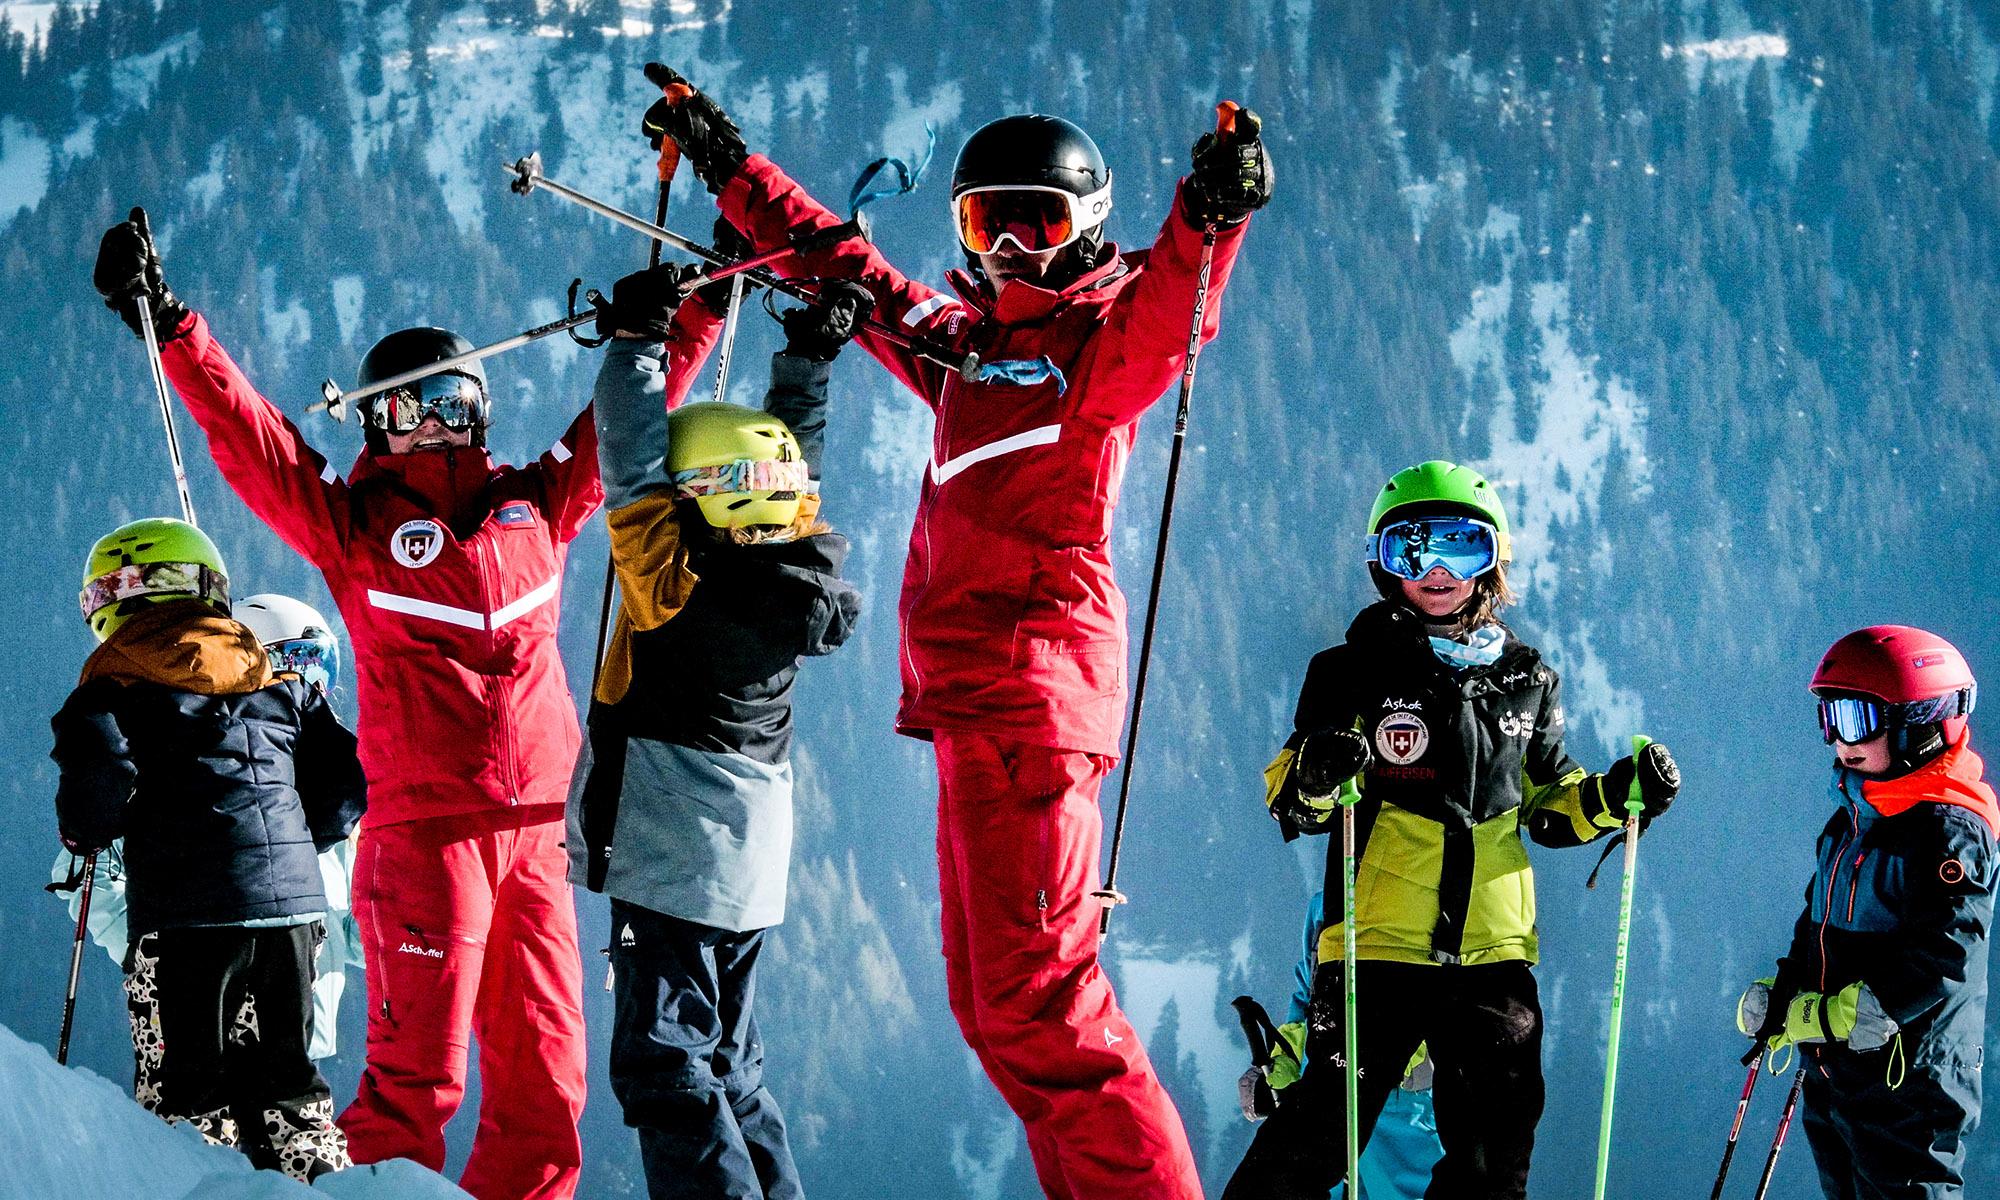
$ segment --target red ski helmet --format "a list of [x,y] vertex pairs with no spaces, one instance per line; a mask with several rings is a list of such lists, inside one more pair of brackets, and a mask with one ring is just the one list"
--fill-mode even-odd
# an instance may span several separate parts
[[1857,630],[1837,640],[1822,657],[1809,689],[1822,699],[1851,694],[1881,701],[1899,755],[1920,763],[1961,739],[1976,698],[1976,681],[1960,650],[1938,635],[1910,626],[1880,625]]

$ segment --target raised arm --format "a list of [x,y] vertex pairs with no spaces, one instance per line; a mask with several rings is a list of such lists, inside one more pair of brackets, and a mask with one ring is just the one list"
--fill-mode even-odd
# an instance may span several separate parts
[[161,344],[163,366],[170,381],[207,436],[217,467],[242,500],[293,549],[322,568],[332,561],[343,529],[345,485],[325,458],[313,449],[292,423],[258,392],[212,335],[205,320],[177,300],[162,281],[159,260],[139,209],[133,219],[111,228],[103,238],[93,280],[111,308],[136,329],[138,305],[148,304]]
[[[1139,269],[1141,275],[1114,300],[1106,325],[1095,339],[1081,414],[1115,425],[1134,419],[1168,389],[1185,364],[1198,293],[1204,298],[1200,341],[1212,340],[1220,325],[1220,303],[1243,239],[1249,215],[1269,201],[1272,184],[1271,164],[1260,138],[1261,125],[1254,113],[1235,109],[1224,127],[1203,136],[1193,148],[1193,170],[1177,187],[1173,207]],[[1215,231],[1212,257],[1203,280],[1204,241],[1211,226]]]
[[[646,127],[676,141],[697,177],[716,195],[722,214],[762,252],[776,249],[844,222],[820,203],[764,156],[749,154],[739,130],[712,98],[696,90],[684,99],[658,102],[648,114]],[[876,310],[886,323],[910,332],[946,336],[950,311],[959,308],[953,300],[895,270],[869,242],[855,237],[820,249],[783,256],[770,266],[782,276],[857,280],[872,293]],[[940,369],[904,348],[864,332],[861,345],[930,405],[936,404],[942,383]],[[652,64],[647,73],[656,82],[687,82],[674,71]]]

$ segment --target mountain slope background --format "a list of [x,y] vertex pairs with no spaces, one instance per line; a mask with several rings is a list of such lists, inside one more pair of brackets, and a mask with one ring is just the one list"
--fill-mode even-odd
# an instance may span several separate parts
[[[933,281],[958,259],[944,208],[951,154],[970,129],[1007,111],[1057,111],[1094,131],[1116,173],[1115,241],[1147,244],[1216,98],[1240,98],[1265,116],[1279,193],[1252,229],[1199,380],[1133,802],[1126,891],[1106,957],[1219,1189],[1248,1139],[1232,1087],[1243,1060],[1228,998],[1282,999],[1323,843],[1283,846],[1261,808],[1259,770],[1286,732],[1303,666],[1371,596],[1358,551],[1369,498],[1392,469],[1429,456],[1473,461],[1501,484],[1517,525],[1517,626],[1565,675],[1574,755],[1600,770],[1641,730],[1673,746],[1688,785],[1642,850],[1614,1190],[1664,1196],[1709,1178],[1738,1085],[1732,1000],[1784,945],[1824,817],[1824,761],[1804,684],[1826,643],[1864,622],[1925,623],[1999,673],[1995,464],[2000,454],[2000,6],[1989,0],[1881,0],[1865,7],[1756,0],[1391,0],[983,5],[964,0],[874,0],[835,6],[701,1],[100,0],[94,5],[0,4],[0,337],[0,502],[17,523],[4,573],[0,807],[15,835],[0,843],[0,1023],[52,1042],[70,927],[39,889],[54,851],[47,724],[90,645],[71,601],[87,544],[110,526],[175,504],[140,350],[88,288],[97,235],[136,202],[153,213],[171,283],[337,466],[351,461],[359,436],[302,410],[387,330],[438,322],[483,343],[555,317],[572,276],[601,287],[644,261],[638,238],[551,198],[509,196],[499,164],[539,147],[551,177],[649,214],[652,155],[636,134],[648,58],[676,64],[739,118],[751,143],[834,203],[868,158],[939,149],[921,189],[875,207],[877,242],[905,269]],[[838,365],[825,478],[829,516],[852,536],[868,610],[859,638],[800,682],[800,829],[792,912],[765,966],[769,1067],[816,1195],[1031,1196],[1020,1135],[950,1025],[937,955],[932,774],[925,746],[895,737],[895,598],[929,417],[859,353]],[[1550,1095],[1535,1164],[1538,1195],[1583,1195],[1589,1186],[1616,915],[1616,887],[1583,888],[1594,853],[1538,853]],[[493,362],[499,455],[538,453],[588,394],[595,356],[558,338]],[[229,556],[238,591],[283,590],[326,606],[323,586],[234,500],[183,416],[198,511]],[[585,1194],[641,1195],[637,1159],[602,1070],[610,999],[587,952],[593,1064]],[[1143,426],[1115,545],[1127,595],[1143,597],[1172,418]],[[78,1059],[117,1078],[128,1054],[115,971],[95,952],[86,967]],[[563,641],[577,690],[588,677],[604,537],[595,527],[573,549]],[[755,403],[776,327],[748,319],[730,397]],[[351,1000],[331,1076],[345,1095],[359,1070],[360,1000]],[[1816,1195],[1802,1137],[1781,1164],[1775,1196]],[[671,224],[700,236],[712,209],[684,175]],[[1974,1138],[1974,1190],[2000,1182],[2000,1142]],[[1745,1139],[1762,1147],[1783,1088],[1768,1084]],[[608,937],[602,900],[583,897],[586,948]]]

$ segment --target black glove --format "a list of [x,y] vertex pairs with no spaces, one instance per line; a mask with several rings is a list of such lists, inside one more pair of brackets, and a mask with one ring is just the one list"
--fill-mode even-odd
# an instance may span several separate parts
[[813,304],[783,313],[779,318],[787,337],[786,354],[824,363],[831,362],[867,321],[874,309],[874,296],[866,287],[853,280],[834,279],[819,281],[819,300]]
[[1248,108],[1237,110],[1233,131],[1219,136],[1213,131],[1204,134],[1192,148],[1192,170],[1187,181],[1185,199],[1189,213],[1197,225],[1212,223],[1223,227],[1235,225],[1270,201],[1273,185],[1273,169],[1270,157],[1261,140],[1261,119]]
[[1329,729],[1311,735],[1301,743],[1294,769],[1297,788],[1303,795],[1316,798],[1332,796],[1343,784],[1369,767],[1373,758],[1368,742],[1361,734],[1350,729]]
[[[747,158],[747,148],[738,128],[712,99],[697,91],[678,100],[664,95],[648,109],[642,121],[642,132],[657,151],[663,138],[672,138],[696,175],[712,194],[719,195]],[[647,63],[644,69],[648,80],[664,90],[675,85],[692,86],[675,70],[658,63]]]
[[665,341],[670,334],[672,317],[685,297],[684,282],[698,271],[695,267],[664,263],[623,277],[614,284],[609,304],[599,310],[596,327],[600,337],[611,337],[623,333],[637,336],[647,341]]
[[1655,742],[1647,745],[1636,758],[1628,756],[1615,762],[1601,779],[1601,796],[1605,811],[1622,819],[1635,775],[1638,781],[1642,808],[1641,819],[1648,822],[1668,810],[1680,787],[1680,773],[1674,760],[1665,745]]
[[111,227],[103,236],[93,273],[93,285],[136,336],[142,335],[138,308],[142,300],[148,305],[158,342],[163,345],[179,336],[181,326],[191,311],[174,297],[163,281],[161,264],[144,208],[134,207],[127,221]]
[[[724,217],[717,217],[712,230],[712,248],[729,260],[739,261],[755,254],[755,245]],[[726,315],[735,279],[731,277],[700,287],[695,294],[710,311],[718,315]],[[747,278],[744,282],[747,296],[754,285]],[[717,269],[709,264],[704,270]]]

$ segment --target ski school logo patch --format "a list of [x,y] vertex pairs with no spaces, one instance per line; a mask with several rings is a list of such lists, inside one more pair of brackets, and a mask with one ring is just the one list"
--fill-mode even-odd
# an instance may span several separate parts
[[404,523],[396,529],[391,539],[391,554],[397,562],[407,568],[421,568],[432,562],[443,543],[443,532],[436,522],[426,519],[415,519]]
[[1398,765],[1409,765],[1422,756],[1428,747],[1429,735],[1427,727],[1421,718],[1409,712],[1394,712],[1385,717],[1377,727],[1374,739],[1379,756],[1388,762]]

